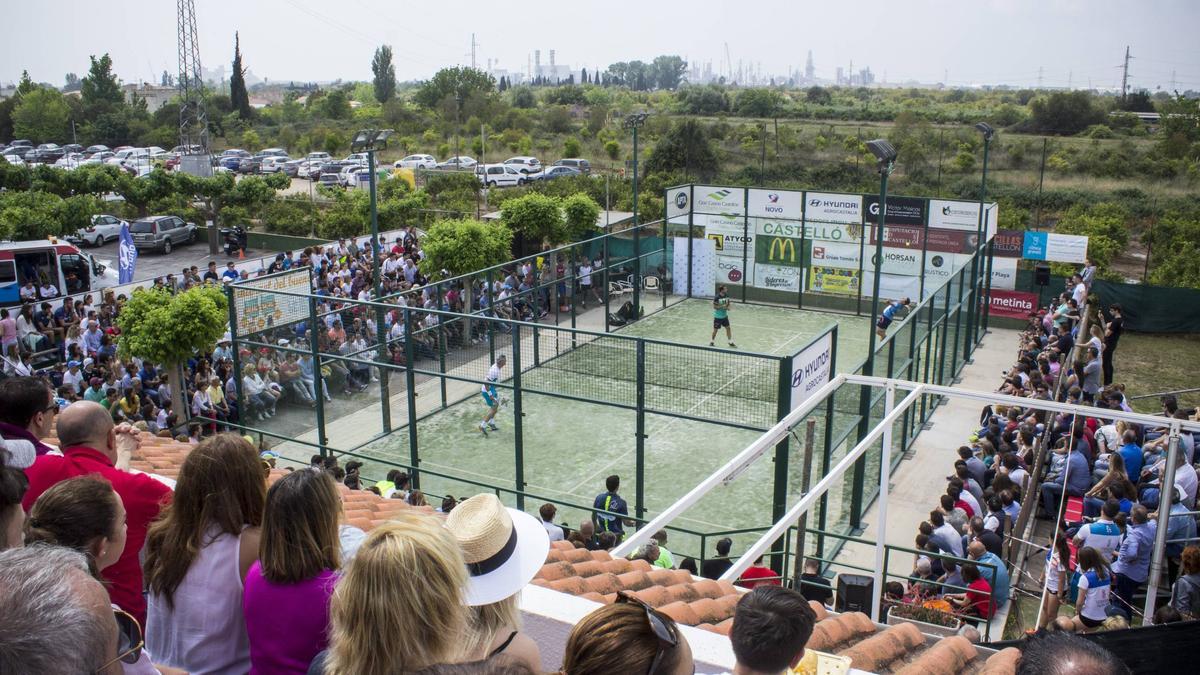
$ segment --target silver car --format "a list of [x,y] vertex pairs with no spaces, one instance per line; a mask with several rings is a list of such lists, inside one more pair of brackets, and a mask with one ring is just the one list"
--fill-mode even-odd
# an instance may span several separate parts
[[193,243],[197,236],[197,229],[195,225],[176,216],[152,216],[134,221],[130,227],[135,246],[139,251],[149,249],[159,250],[164,254],[169,254],[176,245],[184,245]]

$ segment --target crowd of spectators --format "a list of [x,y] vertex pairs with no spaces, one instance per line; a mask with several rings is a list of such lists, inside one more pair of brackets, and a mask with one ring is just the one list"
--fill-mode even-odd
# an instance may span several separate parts
[[[1034,316],[1021,336],[1017,358],[998,390],[1002,394],[1039,401],[1054,401],[1094,408],[1093,414],[1055,413],[1023,405],[994,405],[984,408],[979,428],[959,447],[946,486],[916,535],[914,569],[907,585],[895,581],[888,600],[941,607],[971,621],[987,621],[1005,607],[1013,590],[1003,555],[1025,503],[1032,513],[1057,525],[1044,550],[1044,598],[1039,627],[1091,631],[1103,625],[1128,625],[1136,610],[1135,594],[1146,585],[1159,515],[1157,511],[1167,455],[1168,419],[1196,420],[1198,411],[1180,409],[1175,397],[1163,397],[1163,425],[1137,426],[1105,416],[1104,410],[1132,411],[1122,385],[1113,381],[1114,357],[1123,329],[1122,307],[1115,304],[1084,319],[1090,287],[1086,270],[1070,279],[1065,291]],[[1184,429],[1180,439],[1168,528],[1168,583],[1176,584],[1170,605],[1194,613],[1198,577],[1191,577],[1200,561],[1194,510],[1198,484],[1192,434]],[[1064,499],[1080,497],[1084,517],[1065,521]],[[1074,619],[1057,615],[1064,604],[1074,604]],[[1125,620],[1106,624],[1113,615]]]

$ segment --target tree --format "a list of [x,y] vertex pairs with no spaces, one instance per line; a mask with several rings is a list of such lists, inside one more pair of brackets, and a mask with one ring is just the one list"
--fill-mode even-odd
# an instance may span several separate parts
[[1094,103],[1092,95],[1084,90],[1071,92],[1055,92],[1046,97],[1037,98],[1030,103],[1031,115],[1029,122],[1029,130],[1050,134],[1072,135],[1082,131],[1091,125],[1103,123],[1105,118],[1104,112]]
[[604,149],[607,156],[612,160],[618,160],[620,153],[620,144],[614,140],[609,140],[604,145]]
[[80,81],[80,95],[87,121],[93,121],[101,114],[111,112],[121,107],[124,103],[124,96],[118,79],[112,71],[112,59],[107,52],[100,57],[89,56],[90,61],[89,74]]
[[814,85],[809,88],[806,92],[806,100],[810,103],[817,105],[829,105],[832,101],[832,95],[826,88]]
[[79,91],[81,88],[81,81],[78,75],[74,72],[70,72],[65,75],[65,85],[63,91],[68,92]]
[[[181,365],[197,353],[211,350],[224,332],[229,316],[226,296],[218,287],[204,284],[173,295],[165,289],[138,289],[133,292],[117,319],[119,331],[118,350],[122,357],[138,357],[163,366],[171,374],[179,373]],[[183,382],[178,380],[171,388],[174,409],[181,411],[188,409],[183,398],[186,388]]]
[[33,82],[27,70],[23,70],[21,78],[16,89],[17,98],[23,96],[37,89],[38,85]]
[[773,90],[762,88],[744,90],[738,94],[735,105],[735,112],[740,115],[752,117],[772,117],[776,116],[781,105],[781,96]]
[[531,87],[527,86],[521,86],[512,89],[512,104],[514,108],[531,109],[535,107],[537,102]]
[[253,115],[244,78],[245,72],[240,51],[240,35],[235,31],[235,52],[232,64],[232,72],[230,78],[230,97],[233,108],[243,120]]
[[1162,103],[1158,148],[1166,157],[1178,159],[1189,158],[1193,160],[1200,159],[1200,99],[1190,98],[1178,94],[1173,98]]
[[1132,112],[1154,112],[1155,110],[1149,91],[1143,90],[1128,93],[1124,100],[1119,100],[1117,109]]
[[28,138],[35,143],[52,142],[60,140],[66,135],[69,112],[68,107],[58,90],[39,87],[21,97],[13,112],[13,120],[14,134],[19,137]]
[[395,93],[396,87],[396,79],[392,48],[388,45],[381,45],[375,52],[371,65],[374,76],[373,82],[375,99],[382,104],[391,100]]
[[691,86],[680,88],[675,95],[684,113],[698,115],[713,115],[729,111],[729,99],[723,88],[713,85],[706,86]]
[[530,193],[504,202],[501,212],[502,219],[514,233],[520,234],[528,241],[540,242],[543,248],[549,248],[565,243],[568,238],[559,199],[538,193]]
[[646,167],[648,172],[675,171],[694,172],[705,179],[714,176],[719,168],[718,158],[703,128],[695,119],[687,119],[673,126],[654,146],[646,162]]
[[474,95],[488,96],[495,90],[495,81],[492,76],[477,69],[466,67],[442,68],[429,80],[421,84],[412,98],[417,104],[429,109],[437,109],[446,98],[466,100]]
[[438,275],[444,269],[452,275],[464,274],[503,263],[510,256],[513,232],[507,225],[498,221],[483,222],[472,219],[447,219],[434,222],[428,229],[421,241],[422,252],[426,255],[419,263],[422,273],[428,276]]
[[328,119],[335,120],[340,120],[349,119],[352,113],[349,102],[349,98],[345,89],[337,88],[328,92],[321,99],[319,106],[319,111],[322,116]]
[[687,63],[680,57],[676,55],[663,55],[655,58],[650,66],[653,73],[653,80],[658,89],[669,90],[675,90],[684,79],[687,69]]
[[589,196],[583,193],[575,193],[562,201],[562,209],[564,216],[566,233],[568,241],[578,241],[596,235],[596,226],[600,211],[599,205]]

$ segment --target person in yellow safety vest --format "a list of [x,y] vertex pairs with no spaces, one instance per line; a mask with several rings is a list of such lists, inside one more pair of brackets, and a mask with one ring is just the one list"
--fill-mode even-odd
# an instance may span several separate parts
[[620,484],[620,479],[618,475],[611,475],[606,478],[606,492],[597,495],[594,501],[593,519],[597,533],[611,532],[616,536],[618,541],[623,538],[626,518],[622,518],[615,514],[628,516],[628,509],[626,501],[617,494]]
[[398,494],[397,499],[407,499],[408,489],[410,478],[407,472],[397,469],[393,469],[388,472],[385,480],[378,481],[375,485],[382,497],[389,499]]

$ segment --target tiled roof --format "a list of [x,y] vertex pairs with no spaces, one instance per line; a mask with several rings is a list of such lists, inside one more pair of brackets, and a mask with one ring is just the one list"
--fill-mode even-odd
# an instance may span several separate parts
[[[613,559],[608,552],[577,549],[566,541],[553,542],[546,561],[532,584],[606,604],[614,601],[618,591],[627,590],[680,623],[728,636],[736,604],[743,590],[728,582],[698,578],[683,570],[670,570],[654,567],[642,560]],[[863,612],[831,614],[819,603],[809,602],[819,619],[807,647],[851,657],[853,667],[864,671],[905,675],[1011,675],[1015,670],[1020,651],[1012,647],[984,658],[966,638],[955,636],[931,642],[910,623],[879,629]],[[183,461],[193,446],[167,438],[142,435],[140,448],[132,455],[131,468],[176,479]],[[340,485],[347,522],[366,531],[392,518],[397,512],[413,508],[401,500],[385,499],[368,491],[352,491]],[[273,469],[268,479],[270,483],[287,474],[283,469]]]
[[[547,561],[533,581],[536,585],[603,603],[613,603],[618,591],[625,590],[681,623],[725,635],[731,631],[735,606],[743,590],[726,581],[716,581],[694,577],[688,571],[657,568],[642,560],[613,559],[607,552],[576,549],[569,542],[559,541],[552,544]],[[1010,648],[985,658],[966,638],[956,636],[930,642],[912,623],[879,629],[865,614],[858,612],[831,614],[819,603],[809,602],[819,619],[807,647],[815,650],[840,654],[852,659],[852,667],[870,672],[910,675],[1008,675],[1014,673],[1019,651]]]
[[[172,479],[177,479],[181,465],[193,446],[170,438],[154,436],[142,433],[139,438],[141,447],[132,456],[130,465],[132,469],[163,476]],[[377,525],[393,518],[398,511],[415,508],[433,513],[432,507],[414,507],[399,499],[386,499],[367,491],[353,491],[339,484],[347,523],[368,531]],[[287,474],[283,468],[272,469],[268,479],[270,484]],[[57,445],[57,438],[47,438],[48,443]]]

